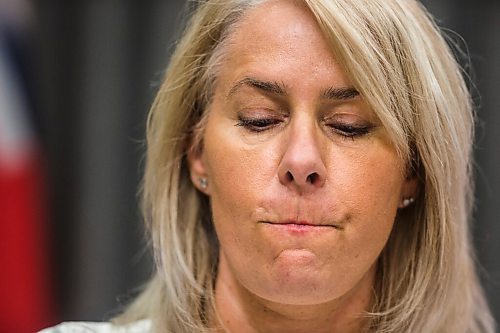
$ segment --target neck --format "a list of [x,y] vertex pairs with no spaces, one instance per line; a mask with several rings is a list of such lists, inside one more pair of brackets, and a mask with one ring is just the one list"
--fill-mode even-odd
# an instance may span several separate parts
[[252,293],[240,284],[235,278],[227,265],[226,260],[221,256],[215,291],[216,317],[212,320],[220,333],[258,333],[262,332],[271,333],[279,332],[300,333],[312,332],[323,333],[358,333],[363,332],[367,322],[363,315],[370,305],[372,300],[372,290],[374,278],[375,266],[371,269],[357,285],[346,294],[339,298],[326,303],[307,305],[294,305],[277,303],[262,298]]

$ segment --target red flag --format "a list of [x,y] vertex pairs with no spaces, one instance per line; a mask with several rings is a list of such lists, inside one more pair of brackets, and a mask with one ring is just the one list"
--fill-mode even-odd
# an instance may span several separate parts
[[6,47],[0,30],[0,268],[0,332],[31,333],[54,323],[54,309],[51,291],[48,248],[48,229],[46,209],[45,176],[42,156],[28,116],[28,110],[21,82],[15,67],[9,61],[6,51]]

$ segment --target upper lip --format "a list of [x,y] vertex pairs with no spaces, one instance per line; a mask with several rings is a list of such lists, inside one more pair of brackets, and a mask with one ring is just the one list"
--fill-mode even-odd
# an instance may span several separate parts
[[334,224],[330,224],[316,223],[308,221],[302,220],[284,220],[282,221],[261,221],[262,223],[273,224],[288,225],[286,224],[303,225],[310,226],[325,227],[329,227],[340,228],[338,225]]

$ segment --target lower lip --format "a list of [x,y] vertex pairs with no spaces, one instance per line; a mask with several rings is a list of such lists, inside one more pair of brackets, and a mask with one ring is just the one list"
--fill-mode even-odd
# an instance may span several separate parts
[[287,232],[293,234],[305,234],[315,232],[326,232],[331,231],[336,229],[335,227],[327,225],[318,225],[296,224],[291,223],[287,224],[282,224],[264,223],[266,227],[270,228],[279,232]]

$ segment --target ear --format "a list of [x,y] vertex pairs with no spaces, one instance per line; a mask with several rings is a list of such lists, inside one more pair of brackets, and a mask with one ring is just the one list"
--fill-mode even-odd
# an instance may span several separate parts
[[187,158],[188,166],[191,180],[195,188],[207,195],[211,194],[210,193],[209,188],[208,176],[206,164],[204,157],[202,148],[192,147],[188,149]]
[[401,188],[399,201],[398,208],[405,208],[413,203],[416,198],[418,194],[419,188],[417,177],[414,173],[405,179],[403,183]]

